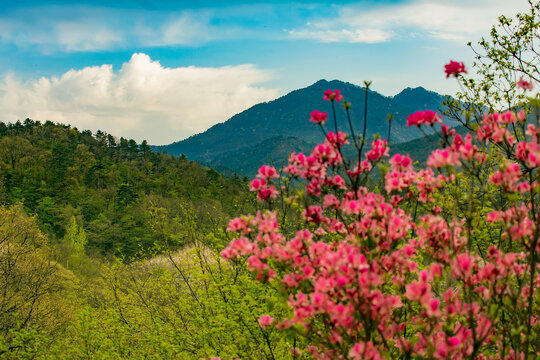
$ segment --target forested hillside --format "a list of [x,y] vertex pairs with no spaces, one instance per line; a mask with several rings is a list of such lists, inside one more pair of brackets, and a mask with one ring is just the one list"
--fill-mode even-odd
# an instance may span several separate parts
[[219,252],[230,239],[225,230],[231,216],[255,210],[255,197],[248,192],[246,181],[235,176],[228,178],[196,162],[152,152],[145,141],[141,144],[101,132],[79,131],[69,126],[45,122],[28,120],[0,126],[0,359],[196,359],[210,356],[223,347],[243,358],[251,358],[266,351],[264,338],[253,321],[264,299],[272,303],[272,294],[255,282],[248,273],[221,262]]
[[[70,226],[85,232],[87,253],[122,257],[128,259],[153,246],[158,237],[152,226],[152,213],[161,208],[172,218],[181,216],[180,203],[188,204],[206,217],[229,216],[239,211],[248,200],[246,184],[237,177],[226,178],[215,171],[183,157],[178,158],[153,152],[145,141],[141,144],[101,132],[79,131],[69,126],[47,122],[43,124],[28,119],[21,123],[7,124],[0,123],[0,203],[5,204],[22,203],[27,214],[36,214],[41,229],[58,243],[71,236],[66,229]],[[178,237],[178,245],[186,241]]]

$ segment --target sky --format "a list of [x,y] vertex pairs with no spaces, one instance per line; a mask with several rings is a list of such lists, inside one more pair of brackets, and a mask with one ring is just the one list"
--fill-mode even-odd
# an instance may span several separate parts
[[308,86],[321,79],[345,81],[360,85],[366,80],[373,80],[372,89],[386,96],[393,96],[405,88],[421,86],[443,94],[453,94],[458,88],[455,80],[445,78],[442,67],[451,60],[463,61],[469,69],[475,56],[467,44],[488,36],[499,15],[512,16],[528,8],[527,0],[392,0],[272,2],[256,1],[168,1],[146,0],[50,1],[0,0],[0,122],[13,122],[27,118],[69,124],[80,129],[103,130],[111,134],[159,145],[178,141],[205,130],[260,102],[272,100],[293,90]]

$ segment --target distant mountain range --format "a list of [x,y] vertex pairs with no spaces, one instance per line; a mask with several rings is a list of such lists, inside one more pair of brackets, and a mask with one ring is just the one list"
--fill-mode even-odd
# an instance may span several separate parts
[[[309,121],[310,113],[314,110],[326,111],[330,117],[326,125],[327,130],[333,130],[330,102],[323,100],[323,92],[329,89],[339,89],[347,101],[352,103],[351,113],[353,126],[357,134],[361,134],[363,123],[365,88],[347,82],[321,80],[305,88],[293,91],[284,96],[272,101],[258,104],[234,116],[225,122],[215,125],[204,132],[170,145],[156,146],[155,150],[178,156],[183,154],[192,160],[199,161],[218,170],[243,175],[253,175],[259,166],[272,160],[279,167],[292,151],[300,151],[309,152],[314,145],[324,139],[319,127]],[[393,114],[391,144],[401,143],[420,138],[424,135],[415,127],[406,127],[406,118],[412,113],[419,110],[439,110],[444,100],[442,95],[418,87],[406,89],[392,97],[384,96],[374,91],[368,91],[367,133],[368,139],[377,133],[385,138],[388,130],[388,115]],[[339,130],[348,132],[345,112],[337,102],[338,126]]]

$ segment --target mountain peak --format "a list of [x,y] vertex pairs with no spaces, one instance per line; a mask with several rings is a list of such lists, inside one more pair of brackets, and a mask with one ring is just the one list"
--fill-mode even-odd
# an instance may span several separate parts
[[444,99],[444,96],[436,92],[427,89],[421,86],[418,86],[418,87],[411,88],[413,87],[408,87],[404,89],[393,97],[394,99],[402,97],[409,97],[413,96],[415,97],[422,96],[424,97],[429,96],[436,99]]
[[344,81],[336,79],[330,80],[322,79],[309,86],[309,88],[329,88],[341,90],[342,88],[353,87],[358,87],[358,86],[349,82]]
[[423,87],[422,86],[418,86],[418,87],[411,88],[413,87],[408,87],[402,90],[401,92],[394,96],[394,98],[412,94],[427,93],[432,93],[432,92],[427,90]]
[[426,110],[426,109],[433,110],[437,110],[441,107],[444,97],[436,92],[430,91],[421,86],[413,88],[408,87],[393,97],[392,99],[396,102],[406,107],[411,108],[411,111]]
[[328,80],[324,79],[320,79],[322,80],[319,80],[311,85],[312,86],[318,86],[325,85],[329,83]]

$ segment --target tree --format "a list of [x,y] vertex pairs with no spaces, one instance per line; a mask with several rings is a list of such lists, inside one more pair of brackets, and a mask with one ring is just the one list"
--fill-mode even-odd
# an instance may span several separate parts
[[[52,259],[52,250],[48,245],[48,240],[40,231],[37,225],[36,219],[25,215],[20,204],[12,207],[0,207],[0,357],[13,358],[19,358],[18,354],[25,353],[24,343],[20,343],[20,336],[34,328],[46,330],[52,334],[64,327],[66,321],[69,321],[69,309],[63,298],[63,291],[66,287],[66,283],[60,276],[61,268]],[[70,276],[64,272],[63,276]]]
[[29,157],[32,153],[34,149],[32,145],[27,139],[20,137],[3,137],[0,141],[0,159],[11,171],[16,172],[21,172],[21,163],[24,159]]
[[538,86],[540,82],[540,51],[538,41],[540,34],[540,3],[529,0],[530,9],[528,13],[520,13],[513,19],[503,15],[499,17],[498,22],[492,29],[489,38],[482,38],[478,43],[479,47],[474,47],[470,41],[468,44],[476,55],[473,67],[476,71],[476,77],[458,76],[463,89],[455,95],[455,99],[447,98],[449,109],[448,115],[460,121],[470,128],[469,123],[478,123],[479,119],[486,110],[490,112],[520,109],[520,108],[530,106],[523,89],[518,86],[520,80],[534,83]]
[[87,242],[86,234],[84,228],[78,225],[75,216],[72,216],[66,228],[66,235],[64,236],[65,242],[71,246],[72,250],[72,256],[75,261],[80,260],[85,254],[85,249]]

